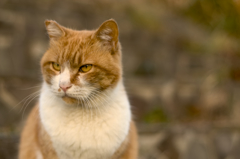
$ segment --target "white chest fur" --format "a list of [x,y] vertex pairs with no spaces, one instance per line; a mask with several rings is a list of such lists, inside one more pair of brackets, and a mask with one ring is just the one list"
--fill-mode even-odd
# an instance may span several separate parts
[[60,159],[109,159],[113,154],[119,147],[128,134],[131,117],[130,108],[128,100],[125,92],[123,88],[122,84],[120,84],[114,94],[104,107],[104,109],[100,108],[92,110],[85,111],[84,112],[82,108],[65,104],[61,99],[57,97],[48,89],[46,84],[44,83],[40,99],[40,114],[41,120],[47,132],[50,136],[54,147]]

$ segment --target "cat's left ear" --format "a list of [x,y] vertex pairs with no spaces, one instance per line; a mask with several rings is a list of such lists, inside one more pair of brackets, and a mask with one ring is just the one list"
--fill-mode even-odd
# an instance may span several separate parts
[[61,37],[65,36],[66,33],[63,26],[62,26],[55,21],[51,20],[46,20],[45,23],[46,28],[49,36],[50,38],[51,39],[56,40],[60,38]]
[[103,43],[105,45],[112,47],[112,48],[114,51],[117,47],[118,41],[119,30],[118,32],[118,26],[115,20],[111,19],[106,21],[97,29],[95,36],[96,34],[97,39]]

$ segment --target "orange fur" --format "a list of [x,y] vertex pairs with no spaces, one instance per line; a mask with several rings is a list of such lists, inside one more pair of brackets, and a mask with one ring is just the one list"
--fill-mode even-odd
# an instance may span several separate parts
[[[50,38],[50,47],[44,55],[41,61],[42,74],[45,82],[50,85],[52,84],[51,79],[65,70],[61,66],[61,72],[56,71],[52,67],[53,62],[59,63],[63,67],[67,63],[70,69],[70,83],[81,87],[82,83],[76,78],[79,76],[83,76],[85,80],[86,80],[101,91],[116,87],[122,76],[121,51],[121,47],[118,38],[118,30],[116,22],[113,20],[109,20],[102,24],[97,30],[89,31],[78,31],[69,29],[59,25],[54,21],[47,21],[45,22]],[[33,109],[29,116],[21,136],[19,155],[19,159],[37,159],[40,153],[43,159],[58,159],[57,154],[52,144],[51,138],[45,129],[40,119],[39,110],[39,105],[36,105]],[[111,159],[136,159],[138,151],[137,136],[137,131],[134,122],[131,121],[128,135],[114,154]],[[92,64],[93,66],[89,72],[83,74],[79,72],[79,68],[86,64]],[[78,100],[72,97],[67,96],[63,96],[62,99],[69,104],[78,102]],[[58,92],[62,91],[59,87]]]

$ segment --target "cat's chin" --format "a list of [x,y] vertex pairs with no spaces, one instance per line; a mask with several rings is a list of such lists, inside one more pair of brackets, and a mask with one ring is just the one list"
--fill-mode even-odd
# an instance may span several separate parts
[[62,97],[63,101],[64,101],[68,104],[74,104],[78,102],[78,100],[74,98],[68,96],[64,96]]

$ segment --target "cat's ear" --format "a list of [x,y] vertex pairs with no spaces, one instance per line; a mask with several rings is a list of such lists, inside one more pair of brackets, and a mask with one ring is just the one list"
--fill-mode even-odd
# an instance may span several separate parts
[[106,21],[97,29],[95,36],[96,34],[97,39],[102,42],[103,42],[103,44],[108,46],[112,47],[112,48],[114,51],[117,46],[118,42],[118,34],[119,36],[118,26],[115,20],[111,19]]
[[45,24],[49,37],[51,38],[49,39],[57,40],[59,38],[63,36],[65,36],[66,32],[65,34],[64,28],[55,21],[51,20],[47,20],[46,19]]

